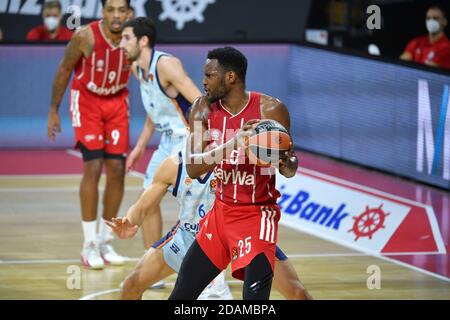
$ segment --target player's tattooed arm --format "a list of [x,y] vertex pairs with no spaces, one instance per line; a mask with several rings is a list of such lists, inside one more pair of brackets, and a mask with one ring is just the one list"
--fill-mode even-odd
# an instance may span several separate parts
[[61,101],[68,84],[72,72],[78,62],[83,56],[88,57],[91,53],[93,49],[94,41],[93,35],[91,29],[88,27],[83,27],[73,35],[65,50],[64,55],[57,68],[52,87],[52,94],[50,110],[52,112],[57,112]]
[[[263,119],[270,119],[275,120],[284,126],[288,131],[292,139],[290,132],[290,116],[287,108],[285,104],[277,99],[273,97],[262,95],[261,98],[261,114]],[[297,170],[298,166],[298,160],[293,148],[293,143],[291,142],[290,150],[286,152],[284,157],[279,161],[278,168],[280,173],[284,176],[288,178],[294,176]]]

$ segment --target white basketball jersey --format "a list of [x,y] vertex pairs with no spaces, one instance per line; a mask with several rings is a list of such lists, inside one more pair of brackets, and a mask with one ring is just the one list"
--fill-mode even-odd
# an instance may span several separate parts
[[185,230],[196,233],[199,231],[199,222],[213,206],[215,198],[215,179],[212,171],[207,174],[203,179],[199,178],[190,178],[187,173],[185,161],[185,151],[184,150],[179,152],[179,165],[177,179],[175,187],[173,189],[173,193],[180,205],[179,217],[180,221],[180,227],[183,227]]
[[181,136],[186,136],[188,126],[187,117],[187,113],[191,105],[180,93],[176,98],[171,98],[165,93],[160,84],[157,69],[157,63],[160,57],[169,54],[159,51],[153,50],[152,56],[150,62],[149,74],[144,77],[142,69],[138,67],[138,73],[140,84],[140,90],[144,107],[148,115],[155,125],[155,129],[168,135],[176,137]]

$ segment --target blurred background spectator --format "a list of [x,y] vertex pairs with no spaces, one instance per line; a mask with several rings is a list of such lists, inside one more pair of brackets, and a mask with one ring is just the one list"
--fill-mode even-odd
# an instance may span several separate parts
[[432,6],[427,10],[425,22],[428,33],[427,35],[417,37],[410,41],[400,57],[403,60],[410,61],[437,67],[441,67],[450,69],[450,43],[444,31],[447,25],[447,20],[445,11],[440,6]]
[[[450,13],[450,0],[305,0],[299,1],[279,0],[275,7],[272,0],[228,0],[224,2],[217,1],[204,6],[194,5],[194,1],[180,11],[180,4],[173,1],[167,7],[158,1],[134,1],[135,7],[129,18],[136,16],[147,16],[154,19],[161,31],[160,43],[208,43],[249,42],[300,43],[306,41],[332,48],[342,48],[349,52],[377,55],[397,61],[411,40],[427,33],[426,25],[423,21],[424,13],[433,5],[438,4],[445,12]],[[9,30],[3,37],[6,42],[22,42],[30,29],[40,23],[46,13],[41,14],[41,7],[45,6],[44,13],[51,9],[57,12],[35,31],[30,32],[29,39],[32,33],[42,33],[44,37],[34,36],[34,40],[59,40],[56,35],[62,32],[65,19],[61,17],[70,5],[76,4],[80,9],[82,26],[100,17],[101,0],[79,1],[37,0],[35,6],[27,6],[14,0],[0,1],[0,19],[3,25],[15,25],[14,29]],[[371,5],[376,5],[380,14],[380,28],[370,29],[367,24],[372,13],[367,10]],[[438,42],[444,42],[447,24],[443,20],[439,25],[443,35]],[[258,6],[258,16],[248,19],[249,14]],[[446,67],[435,58],[426,63]],[[226,17],[233,14],[233,23],[230,24]],[[232,8],[240,7],[239,14],[235,14]],[[223,28],[223,24],[228,24],[228,28]],[[433,41],[439,37],[433,36]],[[49,31],[56,26],[56,30]],[[272,23],[266,24],[269,19]]]
[[3,32],[1,28],[0,29],[0,41],[3,41]]
[[129,10],[129,17],[128,19],[130,20],[134,18],[135,18],[135,11],[134,7],[130,5]]
[[44,2],[42,14],[43,24],[38,26],[34,28],[29,31],[26,37],[27,41],[55,41],[62,42],[69,41],[72,35],[72,31],[67,28],[61,24],[62,13],[62,9],[61,4],[59,0],[45,0]]

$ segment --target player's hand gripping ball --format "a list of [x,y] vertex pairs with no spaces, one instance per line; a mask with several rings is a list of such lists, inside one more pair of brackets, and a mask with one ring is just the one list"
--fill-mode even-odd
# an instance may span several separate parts
[[265,119],[253,124],[254,130],[254,134],[247,138],[246,146],[246,153],[251,163],[264,167],[277,166],[280,160],[286,158],[286,152],[290,151],[291,139],[287,130],[277,121],[268,119]]

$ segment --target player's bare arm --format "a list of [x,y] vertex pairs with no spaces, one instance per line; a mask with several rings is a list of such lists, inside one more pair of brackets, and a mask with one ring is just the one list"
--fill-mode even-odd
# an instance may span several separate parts
[[170,185],[175,186],[178,169],[178,155],[174,155],[164,160],[158,168],[151,184],[141,195],[135,204],[129,208],[125,217],[113,218],[111,222],[107,222],[119,238],[130,238],[135,234],[146,216],[151,213],[157,213],[153,209],[155,205],[159,204],[166,193],[167,189]]
[[63,97],[69,81],[72,72],[78,62],[83,56],[87,57],[92,53],[94,41],[92,32],[89,27],[84,27],[74,33],[65,50],[63,58],[59,64],[53,81],[51,103],[49,112],[48,127],[48,135],[51,141],[54,142],[55,132],[59,132],[61,131],[58,111],[60,103]]
[[238,147],[244,145],[243,140],[245,136],[250,134],[248,130],[252,130],[251,122],[246,124],[243,129],[241,129],[235,137],[227,142],[212,149],[206,150],[210,140],[207,137],[207,132],[208,128],[207,124],[210,112],[210,109],[208,100],[205,96],[201,96],[193,103],[189,118],[190,132],[186,148],[187,162],[186,166],[188,175],[192,178],[196,178],[214,169],[216,165],[229,156],[230,153]]
[[[261,114],[263,119],[270,119],[275,120],[284,126],[290,135],[290,116],[287,107],[278,99],[265,95],[261,95]],[[298,166],[298,160],[295,154],[293,147],[293,143],[291,143],[290,150],[285,153],[285,157],[280,160],[279,165],[279,170],[282,175],[288,178],[294,176],[297,170]]]
[[181,61],[177,58],[172,56],[162,56],[158,62],[157,67],[161,82],[167,94],[171,97],[176,97],[179,92],[191,103],[192,103],[202,94],[197,87],[185,71]]
[[153,135],[155,128],[154,124],[150,117],[147,116],[144,126],[136,144],[132,151],[128,157],[126,163],[126,172],[132,169],[142,156],[148,143]]

